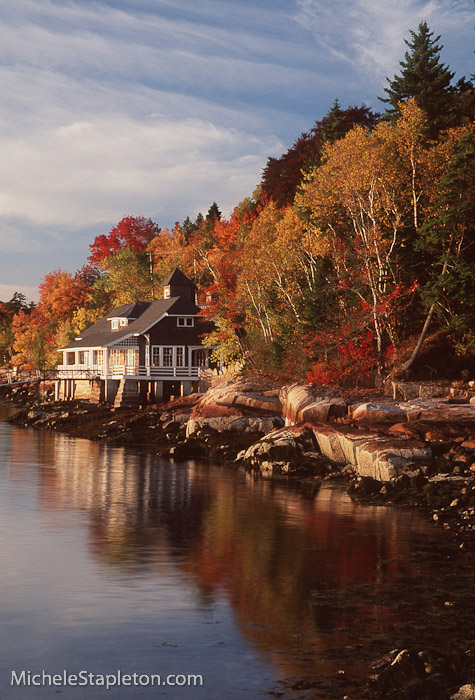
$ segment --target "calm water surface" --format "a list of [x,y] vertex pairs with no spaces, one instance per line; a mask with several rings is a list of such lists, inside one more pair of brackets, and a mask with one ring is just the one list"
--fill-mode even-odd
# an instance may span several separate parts
[[[409,511],[353,504],[341,488],[323,487],[315,498],[263,480],[255,481],[235,470],[190,462],[174,464],[139,452],[46,432],[21,429],[0,421],[0,699],[21,698],[80,698],[103,696],[111,700],[140,697],[256,699],[274,687],[286,697],[304,697],[307,679],[316,681],[311,697],[328,697],[328,690],[319,689],[318,679],[338,685],[342,678],[357,678],[367,670],[367,662],[395,646],[410,642],[433,643],[448,632],[437,616],[443,608],[450,561],[440,546],[440,532]],[[11,688],[11,672],[23,670],[52,673],[88,671],[93,673],[202,674],[205,687],[131,688]],[[430,580],[430,591],[421,593],[420,580]],[[0,420],[8,410],[0,405]]]

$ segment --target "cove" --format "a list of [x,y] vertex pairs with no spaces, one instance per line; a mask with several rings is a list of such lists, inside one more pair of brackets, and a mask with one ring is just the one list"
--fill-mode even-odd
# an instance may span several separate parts
[[[475,620],[469,603],[474,583],[473,569],[455,548],[450,536],[408,509],[354,504],[341,486],[325,485],[315,494],[308,489],[251,477],[243,471],[191,461],[173,463],[136,449],[120,448],[50,432],[18,428],[0,421],[0,527],[1,549],[0,588],[0,697],[4,700],[15,698],[52,698],[59,689],[64,698],[105,697],[115,700],[134,698],[255,698],[271,696],[298,698],[360,697],[360,688],[373,660],[397,646],[417,645],[449,651],[470,639],[460,629],[474,630]],[[130,687],[11,687],[12,671],[38,673],[146,674],[203,676],[204,686]],[[0,406],[0,418],[5,418],[9,409]]]

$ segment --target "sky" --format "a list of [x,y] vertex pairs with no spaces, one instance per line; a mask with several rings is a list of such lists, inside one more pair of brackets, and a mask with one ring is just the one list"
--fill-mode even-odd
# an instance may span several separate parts
[[280,156],[300,135],[326,114],[337,97],[343,107],[365,104],[379,112],[386,78],[398,73],[409,32],[425,19],[443,44],[442,59],[459,78],[474,73],[473,35],[474,13],[471,0],[200,0],[0,0],[0,127],[2,148],[0,162],[0,300],[7,301],[16,290],[37,301],[37,286],[48,272],[60,268],[73,273],[85,263],[95,235],[107,234],[115,224],[127,215],[150,217],[163,228],[206,211],[215,200],[225,216],[257,187],[268,156]]

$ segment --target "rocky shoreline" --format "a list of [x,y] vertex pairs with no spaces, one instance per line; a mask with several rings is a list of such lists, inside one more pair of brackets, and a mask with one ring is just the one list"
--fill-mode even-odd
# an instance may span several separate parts
[[[292,386],[278,388],[262,380],[240,379],[217,385],[205,394],[184,397],[164,404],[116,410],[103,404],[95,405],[82,401],[54,402],[47,390],[42,395],[27,386],[0,388],[0,398],[15,405],[18,410],[10,420],[13,424],[63,432],[75,437],[99,440],[118,446],[126,445],[177,460],[199,458],[243,468],[261,478],[279,479],[317,490],[324,479],[346,482],[351,497],[372,503],[395,503],[408,507],[416,507],[453,538],[453,547],[471,560],[475,546],[475,402],[470,395],[435,399],[417,399],[401,402],[371,393],[342,396],[328,387]],[[475,699],[475,653],[468,649],[449,655],[430,649],[395,649],[374,664],[374,671],[365,686],[344,697],[404,700],[419,700],[423,698],[465,700]]]
[[475,533],[475,394],[441,399],[416,399],[400,402],[375,394],[342,396],[328,387],[294,385],[277,388],[270,382],[244,378],[219,384],[203,394],[195,394],[162,404],[123,409],[80,401],[52,401],[52,394],[23,386],[0,388],[0,396],[20,407],[10,422],[18,425],[60,431],[72,436],[98,440],[117,445],[129,445],[177,460],[196,458],[237,465],[261,477],[309,481],[316,487],[324,478],[346,481],[351,498],[415,506],[427,513],[441,527],[467,534]]

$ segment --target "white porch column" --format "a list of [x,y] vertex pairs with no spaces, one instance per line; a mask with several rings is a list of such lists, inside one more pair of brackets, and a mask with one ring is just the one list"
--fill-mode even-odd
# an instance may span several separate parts
[[66,366],[67,364],[67,351],[62,350],[63,361],[62,362],[63,366]]
[[106,378],[107,377],[109,373],[109,348],[105,348],[103,352],[103,374]]
[[187,396],[192,393],[192,382],[187,380],[183,380],[181,383],[181,396]]

